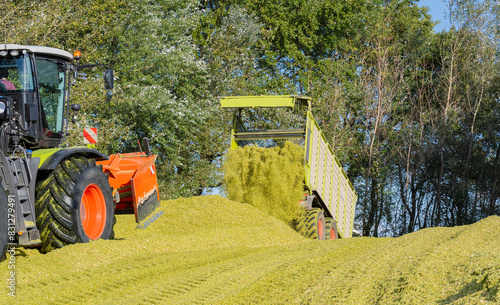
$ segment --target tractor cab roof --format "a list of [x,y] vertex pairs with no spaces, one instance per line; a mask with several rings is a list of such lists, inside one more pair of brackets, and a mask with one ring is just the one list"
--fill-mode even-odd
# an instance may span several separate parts
[[47,55],[59,57],[69,61],[73,61],[73,55],[66,51],[59,49],[50,47],[34,46],[29,46],[13,44],[0,44],[0,51],[10,51],[15,50],[20,51],[25,50],[31,53]]

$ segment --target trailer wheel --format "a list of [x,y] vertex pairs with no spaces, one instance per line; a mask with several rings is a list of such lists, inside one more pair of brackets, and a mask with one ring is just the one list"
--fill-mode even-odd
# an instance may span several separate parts
[[303,236],[314,239],[325,240],[325,218],[322,210],[318,208],[312,208],[311,210],[307,210],[304,214],[299,221],[298,226],[298,230]]
[[8,199],[5,190],[0,185],[0,261],[4,259],[4,256],[6,251],[8,239]]
[[325,234],[325,239],[338,239],[338,232],[336,223],[333,218],[327,217],[325,220],[326,233]]
[[112,193],[107,177],[97,165],[93,159],[87,159],[83,157],[73,157],[60,163],[52,173],[45,180],[38,182],[36,190],[36,204],[37,222],[42,242],[41,252],[48,252],[54,249],[79,242],[84,243],[90,240],[103,239],[111,239],[114,235],[113,228],[115,220]]

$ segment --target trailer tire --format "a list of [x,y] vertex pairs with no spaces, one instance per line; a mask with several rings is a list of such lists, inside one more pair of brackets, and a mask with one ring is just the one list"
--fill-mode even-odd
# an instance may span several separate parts
[[46,179],[38,182],[36,188],[36,220],[42,242],[41,252],[48,252],[69,244],[82,243],[98,239],[110,239],[114,237],[113,227],[115,222],[113,197],[107,176],[103,173],[102,169],[98,167],[93,159],[87,159],[83,157],[73,157],[62,161]]
[[303,236],[314,239],[325,240],[325,219],[324,214],[322,210],[318,208],[313,208],[310,210],[306,210],[303,216],[299,219],[298,224],[298,230]]
[[325,226],[326,230],[325,235],[325,239],[338,239],[338,231],[336,223],[333,218],[329,217],[328,216],[325,220]]
[[8,240],[8,227],[9,229],[8,222],[9,217],[8,208],[8,198],[6,193],[4,189],[0,185],[0,216],[1,214],[0,221],[0,261],[4,261]]

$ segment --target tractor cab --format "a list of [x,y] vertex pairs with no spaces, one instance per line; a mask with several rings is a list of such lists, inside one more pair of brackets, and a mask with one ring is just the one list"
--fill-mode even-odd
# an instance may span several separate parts
[[8,138],[8,141],[3,140],[0,145],[4,154],[12,152],[20,144],[26,148],[39,147],[57,147],[63,140],[65,136],[65,127],[68,115],[68,106],[71,62],[73,57],[70,53],[55,48],[32,46],[24,46],[12,44],[1,44],[0,49],[0,131],[2,140]]

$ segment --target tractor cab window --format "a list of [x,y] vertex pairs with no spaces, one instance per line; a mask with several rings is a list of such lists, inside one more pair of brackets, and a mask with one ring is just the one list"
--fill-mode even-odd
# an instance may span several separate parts
[[20,53],[15,56],[7,53],[0,57],[0,94],[4,93],[24,91],[33,92],[34,90],[31,66],[29,56]]
[[67,75],[65,65],[55,60],[40,58],[36,58],[36,66],[41,104],[42,104],[42,123],[44,130],[44,135],[47,137],[52,137],[62,132],[64,119],[64,104],[66,79]]

